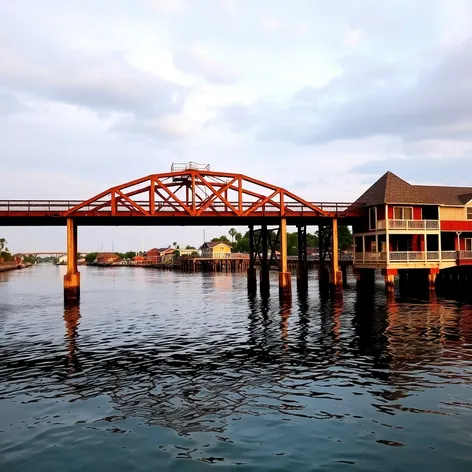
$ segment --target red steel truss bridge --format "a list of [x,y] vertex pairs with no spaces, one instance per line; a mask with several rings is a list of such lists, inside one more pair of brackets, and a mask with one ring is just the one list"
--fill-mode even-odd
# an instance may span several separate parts
[[310,202],[283,188],[240,174],[210,171],[207,166],[183,165],[181,169],[174,165],[171,172],[151,175],[110,188],[87,200],[0,200],[0,225],[15,225],[62,226],[72,217],[77,225],[161,225],[165,226],[200,225],[232,225],[279,224],[281,218],[286,218],[287,224],[317,224],[336,218],[343,224],[350,224],[359,214],[360,209],[348,203]]

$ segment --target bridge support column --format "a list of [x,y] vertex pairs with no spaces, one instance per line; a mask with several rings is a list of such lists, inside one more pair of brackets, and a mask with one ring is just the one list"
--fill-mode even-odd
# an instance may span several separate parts
[[67,218],[67,272],[64,277],[64,301],[78,301],[80,297],[80,274],[77,268],[77,226],[72,218]]
[[297,278],[298,288],[307,290],[308,280],[308,272],[307,249],[307,230],[306,226],[298,226],[298,255]]
[[291,299],[291,274],[288,270],[287,255],[288,251],[287,242],[287,237],[286,218],[281,218],[280,227],[280,258],[281,266],[280,264],[279,283],[279,295],[281,299]]
[[247,270],[248,286],[248,291],[252,293],[257,292],[257,280],[255,264],[256,258],[255,243],[254,236],[255,238],[254,230],[254,226],[250,224],[249,229],[249,266]]
[[397,269],[382,269],[382,275],[384,275],[385,284],[385,288],[387,292],[392,293],[394,292],[394,286],[395,276],[399,274]]
[[330,283],[333,289],[337,292],[342,292],[343,288],[342,272],[339,267],[339,260],[338,237],[338,222],[337,218],[333,218],[332,223],[332,248],[330,274]]
[[270,288],[269,270],[270,270],[268,255],[268,232],[267,225],[265,224],[261,226],[260,233],[261,260],[260,277],[260,290],[262,294],[266,294],[269,292]]

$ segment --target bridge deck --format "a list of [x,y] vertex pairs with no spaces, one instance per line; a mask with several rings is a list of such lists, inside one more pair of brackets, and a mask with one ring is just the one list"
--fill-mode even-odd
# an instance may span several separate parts
[[[198,225],[239,225],[258,224],[262,221],[268,224],[278,224],[281,214],[280,209],[267,208],[263,205],[255,211],[249,213],[244,211],[255,205],[252,201],[244,202],[240,205],[236,202],[229,202],[232,206],[237,206],[242,210],[238,216],[224,204],[216,202],[203,212],[194,214],[178,209],[170,202],[158,204],[152,213],[148,201],[136,201],[139,209],[132,206],[113,210],[109,201],[96,201],[91,204],[74,211],[73,215],[67,213],[83,203],[79,200],[0,200],[0,225],[36,226],[64,226],[68,216],[73,216],[78,225],[100,226],[131,225],[163,225],[167,226]],[[289,203],[282,208],[288,224],[318,224],[336,217],[342,220],[341,224],[351,224],[356,217],[360,216],[359,212],[348,203],[328,202],[315,202],[310,204],[322,210],[324,215],[300,204]]]

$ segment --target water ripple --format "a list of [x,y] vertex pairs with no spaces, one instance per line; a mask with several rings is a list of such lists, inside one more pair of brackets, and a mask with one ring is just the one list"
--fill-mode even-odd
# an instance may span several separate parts
[[[84,267],[81,306],[63,306],[60,296],[60,268],[43,266],[4,278],[0,286],[0,409],[0,464],[10,470],[50,470],[73,459],[70,470],[101,469],[102,464],[115,464],[114,470],[149,470],[158,464],[165,468],[198,470],[198,464],[231,465],[256,470],[300,469],[305,470],[336,468],[336,464],[367,470],[378,468],[393,470],[431,461],[432,469],[442,464],[457,471],[470,466],[466,437],[470,437],[472,364],[472,307],[437,299],[428,302],[397,299],[387,300],[382,290],[365,299],[349,288],[342,299],[320,299],[314,278],[307,296],[295,296],[292,304],[280,304],[276,297],[247,296],[245,277],[237,274],[179,274],[121,268],[105,270]],[[394,446],[387,465],[381,461],[387,446]],[[277,293],[274,279],[271,293]]]

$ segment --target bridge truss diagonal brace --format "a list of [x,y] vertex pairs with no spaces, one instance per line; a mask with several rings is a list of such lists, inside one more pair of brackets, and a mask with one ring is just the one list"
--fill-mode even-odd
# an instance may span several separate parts
[[265,204],[270,203],[276,206],[277,206],[277,203],[272,200],[278,193],[280,196],[280,190],[275,190],[272,194],[259,200],[260,201],[256,202],[249,208],[244,212],[243,211],[243,216],[248,216],[256,211]]
[[150,216],[150,213],[135,202],[125,194],[120,191],[121,190],[116,189],[115,192],[124,200],[129,204],[137,211],[141,213],[146,216]]
[[240,216],[238,210],[225,198],[223,194],[226,190],[230,189],[237,180],[237,176],[224,185],[218,190],[205,179],[200,175],[198,175],[199,179],[212,193],[206,200],[204,200],[202,206],[198,207],[196,212],[196,216],[199,216],[218,198],[233,211],[236,215]]
[[189,215],[194,216],[195,216],[195,210],[192,208],[190,208],[177,197],[176,193],[169,189],[168,186],[163,183],[158,177],[154,176],[155,183],[159,186],[159,188],[169,195],[171,199],[172,199],[180,205],[184,211],[186,211]]

